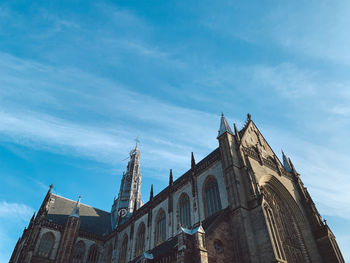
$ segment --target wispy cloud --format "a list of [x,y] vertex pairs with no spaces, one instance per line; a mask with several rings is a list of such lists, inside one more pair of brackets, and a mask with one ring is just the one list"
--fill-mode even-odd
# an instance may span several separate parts
[[34,210],[30,207],[24,204],[18,203],[9,203],[5,201],[1,201],[0,204],[0,218],[4,218],[14,220],[19,219],[23,221],[27,221],[31,217],[34,212]]
[[275,150],[282,147],[285,153],[289,155],[298,172],[301,174],[301,178],[308,189],[321,214],[331,216],[338,216],[350,220],[350,205],[349,207],[350,193],[348,190],[350,188],[350,184],[347,179],[350,175],[347,171],[347,165],[350,161],[350,156],[344,154],[338,150],[331,147],[327,144],[316,144],[310,141],[295,136],[290,132],[284,129],[277,127],[270,127],[267,125],[263,125],[262,131],[265,137]]
[[[184,155],[195,148],[200,151],[209,152],[216,144],[215,136],[219,116],[201,111],[173,105],[144,94],[131,91],[122,85],[100,77],[73,68],[61,69],[26,60],[22,60],[2,54],[3,61],[8,61],[1,64],[0,83],[3,88],[0,93],[0,100],[3,106],[0,112],[0,129],[3,139],[14,141],[21,144],[67,154],[80,155],[100,161],[112,163],[117,162],[125,155],[125,151],[133,145],[133,139],[137,136],[141,136],[143,152],[150,154],[145,154],[145,162],[149,158],[147,165],[151,165],[162,160],[173,165],[183,165]],[[136,125],[142,122],[142,128]],[[13,71],[14,66],[19,70]],[[171,136],[172,142],[167,139]],[[89,116],[88,120],[83,116]]]

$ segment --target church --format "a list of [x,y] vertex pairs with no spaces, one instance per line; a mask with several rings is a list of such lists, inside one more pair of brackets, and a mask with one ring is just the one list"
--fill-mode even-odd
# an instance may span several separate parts
[[141,204],[141,184],[140,149],[136,146],[130,153],[130,159],[123,175],[118,196],[113,200],[110,213],[81,203],[79,199],[74,201],[52,193],[51,185],[38,212],[34,214],[17,243],[10,259],[10,263],[71,263],[137,263],[178,263],[182,262],[207,263],[221,262],[248,263],[262,262],[299,263],[303,262],[330,263],[345,262],[334,235],[326,222],[321,217],[299,174],[290,159],[282,151],[282,161],[278,158],[248,114],[244,126],[239,131],[234,123],[232,130],[222,114],[217,138],[219,146],[197,163],[192,152],[188,171],[175,180],[170,169],[168,186],[155,196],[151,186],[149,200],[146,204]]

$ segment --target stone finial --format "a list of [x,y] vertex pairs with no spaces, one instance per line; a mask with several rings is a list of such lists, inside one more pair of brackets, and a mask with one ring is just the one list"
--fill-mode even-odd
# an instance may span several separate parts
[[250,121],[251,119],[251,114],[249,113],[247,113],[247,120]]
[[153,199],[153,184],[151,184],[150,197],[150,201],[154,200]]
[[172,169],[170,169],[169,180],[169,185],[172,186],[173,184],[173,178]]
[[194,169],[196,164],[195,161],[195,160],[193,152],[191,152],[191,169]]
[[54,185],[52,183],[49,187],[49,192],[50,194],[52,190]]
[[33,215],[30,221],[31,222],[33,222],[35,218],[36,212],[34,211]]
[[234,124],[234,129],[235,135],[237,142],[240,142],[240,136],[237,128],[235,122]]

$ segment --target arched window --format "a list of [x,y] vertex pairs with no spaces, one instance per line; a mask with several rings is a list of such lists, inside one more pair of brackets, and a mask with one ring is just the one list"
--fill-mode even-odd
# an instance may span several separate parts
[[302,216],[298,207],[293,198],[289,193],[286,194],[282,191],[289,191],[282,187],[278,188],[272,182],[264,185],[262,189],[264,196],[264,201],[263,206],[266,220],[272,245],[277,259],[283,260],[287,262],[309,262],[310,260],[309,256],[305,248],[305,242],[302,237],[302,233],[299,227],[299,224],[303,224],[302,220]]
[[140,224],[138,228],[136,239],[135,250],[135,257],[140,256],[144,250],[145,240],[145,226],[143,222]]
[[179,217],[181,226],[188,228],[191,227],[191,216],[190,201],[189,196],[185,193],[184,193],[180,196],[179,201]]
[[270,235],[272,239],[273,245],[276,255],[279,259],[285,260],[285,256],[282,245],[280,236],[278,232],[276,223],[272,210],[268,204],[266,203],[264,203],[264,207],[266,215],[267,223],[270,231]]
[[217,212],[217,211],[221,210],[221,203],[220,198],[217,181],[214,177],[210,177],[206,182],[204,186],[204,197],[205,211],[206,217],[210,216]]
[[106,263],[111,263],[112,261],[112,256],[113,248],[111,243],[108,248],[107,256]]
[[49,258],[54,244],[55,239],[53,233],[51,232],[46,232],[41,238],[37,254],[38,256],[46,258]]
[[160,244],[166,240],[166,217],[165,213],[163,209],[160,209],[156,218],[155,231],[155,246],[159,245]]
[[87,261],[89,263],[96,263],[98,260],[99,255],[98,248],[96,244],[95,244],[91,245],[91,246],[89,250]]
[[122,245],[120,253],[120,261],[118,262],[123,263],[125,263],[126,262],[127,254],[128,241],[128,237],[125,233],[125,235],[123,239]]
[[75,263],[82,263],[84,259],[85,249],[85,243],[81,240],[76,243],[73,251],[72,262]]

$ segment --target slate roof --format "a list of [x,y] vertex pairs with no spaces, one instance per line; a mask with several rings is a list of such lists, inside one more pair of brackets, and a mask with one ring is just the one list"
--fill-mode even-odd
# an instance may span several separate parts
[[[91,233],[99,235],[108,235],[111,231],[111,226],[110,213],[84,204],[80,203],[80,207],[79,211],[80,217],[80,230]],[[46,218],[49,221],[62,225],[64,225],[68,216],[72,213],[76,203],[76,201],[70,200],[66,198],[53,194],[51,194],[49,202],[49,206],[48,211]]]

